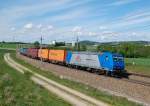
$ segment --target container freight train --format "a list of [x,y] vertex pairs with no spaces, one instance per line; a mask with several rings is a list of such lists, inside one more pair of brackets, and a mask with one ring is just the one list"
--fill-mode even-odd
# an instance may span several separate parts
[[19,50],[20,54],[27,56],[31,58],[38,59],[42,59],[43,61],[47,61],[52,63],[61,64],[71,67],[89,70],[96,71],[100,73],[106,73],[106,75],[110,75],[119,74],[125,73],[125,68],[124,59],[122,55],[120,54],[113,53],[109,52],[104,52],[100,53],[96,52],[78,52],[63,50],[52,50],[46,49],[28,48],[22,48]]

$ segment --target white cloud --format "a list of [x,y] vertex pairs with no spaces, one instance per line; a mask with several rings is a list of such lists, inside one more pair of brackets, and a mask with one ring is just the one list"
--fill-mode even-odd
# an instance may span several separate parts
[[89,32],[88,35],[91,36],[96,36],[98,34],[94,32]]
[[140,0],[117,0],[117,1],[110,4],[112,6],[118,6],[127,4],[139,1]]
[[69,10],[66,12],[59,14],[51,16],[50,17],[44,18],[44,22],[58,22],[56,23],[61,22],[67,22],[68,21],[77,20],[84,17],[86,13],[87,15],[88,11],[85,9],[79,8],[75,8],[77,9],[73,9]]
[[[135,9],[135,11],[128,12],[127,15],[118,17],[122,14],[115,13],[114,19],[110,16],[113,12],[114,8],[113,6],[118,6],[135,2],[140,0],[112,0],[114,1],[109,8],[102,7],[106,5],[104,4],[101,6],[95,8],[94,5],[90,6],[88,6],[89,1],[92,2],[94,1],[90,0],[81,0],[77,1],[71,0],[53,0],[51,1],[47,0],[44,2],[40,0],[36,3],[31,2],[31,5],[30,3],[26,5],[14,5],[6,8],[2,10],[0,10],[1,15],[0,18],[1,22],[0,27],[0,35],[5,35],[9,36],[7,38],[15,33],[17,35],[21,34],[20,35],[25,38],[24,40],[28,41],[29,40],[33,38],[37,38],[41,35],[41,31],[43,33],[46,39],[59,39],[60,36],[63,40],[67,39],[72,40],[73,36],[78,34],[82,38],[91,40],[97,40],[96,37],[98,37],[102,39],[103,40],[117,40],[115,39],[121,40],[123,39],[128,40],[129,38],[128,34],[129,35],[136,38],[133,39],[138,39],[149,38],[150,40],[149,32],[149,28],[147,32],[143,33],[142,32],[139,34],[136,29],[132,31],[132,29],[130,33],[123,33],[119,32],[120,30],[122,31],[126,30],[126,32],[130,31],[125,29],[136,26],[138,27],[144,25],[142,26],[146,26],[150,21],[150,14],[149,10],[146,11],[145,11],[140,8],[140,12],[135,8],[133,6],[133,10]],[[99,17],[101,16],[98,14],[102,14],[102,12],[106,13],[106,16]],[[98,11],[92,11],[96,9]],[[101,9],[106,11],[101,11],[100,13]],[[110,12],[109,9],[113,9]],[[57,13],[58,11],[58,14],[54,14],[52,13]],[[110,18],[110,22],[105,20],[109,20]],[[11,29],[11,26],[15,26],[14,28],[12,27]],[[26,37],[27,35],[32,37]],[[134,37],[138,35],[138,38]],[[54,26],[59,26],[55,28]],[[33,23],[28,23],[28,22],[32,22]],[[108,31],[108,29],[110,30],[112,31]],[[107,3],[106,6],[108,6]],[[148,9],[144,7],[146,9],[144,10]],[[72,27],[75,26],[74,28]]]
[[109,27],[109,29],[120,29],[127,30],[131,29],[135,27],[139,27],[144,25],[150,22],[150,14],[149,9],[141,9],[134,11],[130,12],[127,14],[123,16],[117,18],[111,22],[107,23],[105,23],[105,26]]
[[136,32],[132,32],[132,33],[130,34],[134,36],[138,34]]
[[82,35],[84,33],[80,31],[76,33],[79,35]]
[[71,30],[74,32],[78,32],[82,30],[83,28],[80,26],[76,26]]
[[100,35],[100,39],[103,41],[106,37],[102,35],[101,37]]
[[132,12],[129,14],[125,16],[124,15],[124,19],[128,20],[132,20],[145,17],[150,16],[150,14],[149,10],[141,10],[133,12]]
[[[48,30],[52,30],[54,27],[51,25],[48,26],[48,23],[52,23],[56,24],[60,21],[63,22],[81,17],[81,16],[85,16],[84,14],[84,10],[87,10],[83,7],[82,9],[77,5],[83,4],[86,2],[90,1],[91,0],[83,1],[66,0],[54,1],[56,0],[51,1],[47,0],[44,2],[36,2],[38,3],[31,2],[31,4],[23,5],[14,5],[0,10],[1,15],[0,20],[2,21],[0,25],[0,35],[7,35],[7,36],[11,35],[10,26],[15,26],[20,27],[15,30],[16,34],[21,34],[22,36],[31,35],[31,37],[38,36],[40,31],[41,31],[45,34],[49,35],[53,34],[51,33],[53,32]],[[56,11],[57,12],[63,10],[67,10],[65,9],[69,9],[65,12],[63,12],[59,14],[48,16],[42,16],[50,12],[52,12],[52,13]],[[37,18],[35,20],[31,20],[35,17]],[[26,38],[27,41],[30,38]],[[33,23],[27,23],[29,22],[33,22]],[[22,30],[21,26],[22,25],[23,28]],[[41,29],[42,30],[37,30],[37,29]],[[38,24],[39,22],[42,24]],[[22,24],[26,24],[24,25],[23,26]],[[82,10],[80,11],[79,11],[80,9]],[[31,30],[32,28],[32,32]],[[8,31],[9,29],[9,33]],[[75,8],[72,8],[73,7]],[[31,17],[33,18],[30,18]],[[34,22],[34,25],[33,24]],[[37,24],[37,27],[36,25]]]
[[127,15],[123,17],[122,16],[122,21],[123,19],[124,23],[128,23],[126,24],[131,23],[129,25],[138,23],[142,23],[145,22],[150,21],[150,14],[149,10],[141,10],[133,12],[132,12]]
[[99,26],[100,31],[101,30],[104,30],[108,28],[105,26]]
[[29,23],[23,26],[25,27],[23,28],[28,29],[32,29],[33,28],[33,24],[31,23]]
[[49,25],[47,28],[48,30],[52,30],[54,28],[53,25]]
[[9,30],[14,31],[17,29],[14,27],[13,27]]
[[42,28],[42,24],[40,24],[36,26],[38,27],[36,28],[41,29]]

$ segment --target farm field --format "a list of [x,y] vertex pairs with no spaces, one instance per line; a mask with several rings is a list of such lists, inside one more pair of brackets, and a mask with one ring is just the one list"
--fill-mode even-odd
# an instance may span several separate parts
[[4,53],[9,52],[13,53],[13,51],[4,50],[0,50],[0,105],[3,106],[36,106],[43,105],[43,104],[47,106],[51,104],[51,105],[56,106],[70,106],[70,104],[64,101],[52,93],[50,93],[46,90],[40,86],[38,85],[37,85],[30,80],[29,79],[27,74],[25,75],[23,75],[18,72],[7,65],[4,61],[3,57]]
[[134,72],[143,74],[150,75],[150,59],[148,58],[126,58],[125,60],[126,66],[126,70],[130,72]]
[[47,77],[64,85],[79,91],[86,94],[96,98],[107,103],[111,104],[113,106],[139,106],[138,104],[131,102],[126,99],[121,97],[113,96],[105,92],[103,92],[99,90],[93,88],[89,86],[85,85],[81,83],[79,83],[65,79],[59,78],[61,77],[56,76],[50,72],[43,71],[38,68],[35,67],[29,64],[24,61],[21,60],[15,57],[17,56],[15,54],[11,54],[11,55],[15,61],[16,61],[25,66],[38,73]]
[[0,43],[0,48],[11,49],[15,49],[20,45],[24,47],[33,47],[33,45],[31,44],[21,44],[14,42],[15,43],[11,43],[5,42],[7,43]]
[[1,42],[0,47],[1,48],[7,48],[16,49],[17,45],[17,44],[6,43],[2,44]]

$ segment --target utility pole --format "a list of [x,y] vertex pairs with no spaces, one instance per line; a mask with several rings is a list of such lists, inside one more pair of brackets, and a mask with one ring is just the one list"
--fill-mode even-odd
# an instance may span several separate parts
[[15,50],[16,48],[16,54],[18,50],[18,47],[16,46],[18,46],[15,38],[15,34],[13,34],[12,39],[12,43],[16,44]]
[[12,38],[12,42],[15,42],[15,35],[13,35]]
[[41,43],[40,47],[42,48],[42,39],[43,41],[42,35],[40,39]]
[[79,42],[78,35],[76,40],[77,42],[77,52],[79,49],[79,43],[78,45]]
[[[39,54],[42,54],[42,43],[43,39],[41,35],[40,42],[41,40],[40,45],[40,51],[41,53]],[[42,57],[40,57],[41,63],[42,61]]]

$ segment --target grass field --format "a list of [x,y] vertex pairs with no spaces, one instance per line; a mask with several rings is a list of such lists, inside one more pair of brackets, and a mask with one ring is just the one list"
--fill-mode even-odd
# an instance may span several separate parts
[[10,67],[5,63],[3,58],[3,54],[7,52],[11,52],[13,51],[4,50],[0,50],[0,106],[51,106],[70,106],[70,104],[69,104],[58,97],[55,94],[51,93],[43,88],[41,86],[37,85],[30,80],[26,75],[23,75]]
[[0,47],[1,48],[9,48],[16,49],[17,45],[17,44],[4,43],[3,45],[1,42]]
[[143,74],[150,75],[150,59],[148,58],[127,58],[125,59],[126,65],[126,69],[130,72],[135,72]]
[[15,54],[11,54],[11,55],[13,58],[14,59],[21,64],[29,68],[35,72],[36,72],[47,77],[60,83],[64,85],[77,90],[91,96],[96,98],[107,103],[111,104],[113,106],[140,106],[140,105],[133,102],[129,101],[125,98],[121,97],[113,96],[105,92],[103,92],[101,91],[86,85],[72,81],[65,79],[60,78],[54,75],[50,72],[40,70],[40,69],[33,66],[27,63],[26,62],[19,59],[17,59]]

